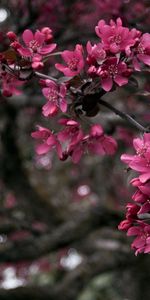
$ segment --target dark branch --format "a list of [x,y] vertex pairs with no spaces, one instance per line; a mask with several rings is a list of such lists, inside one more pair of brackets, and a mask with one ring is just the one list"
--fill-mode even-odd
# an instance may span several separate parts
[[128,122],[137,129],[143,132],[149,133],[150,131],[150,129],[147,128],[143,126],[130,116],[130,115],[123,112],[114,107],[109,103],[104,100],[100,99],[99,102],[99,104],[104,106],[111,110],[112,111],[117,115],[121,117],[123,119]]

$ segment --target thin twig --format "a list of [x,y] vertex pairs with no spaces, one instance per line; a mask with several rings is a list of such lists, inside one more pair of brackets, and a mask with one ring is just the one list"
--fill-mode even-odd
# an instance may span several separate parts
[[47,79],[52,80],[56,82],[57,82],[57,79],[51,76],[47,75],[44,74],[36,71],[35,73],[34,71],[35,76],[42,79]]
[[143,126],[130,116],[130,115],[123,112],[114,107],[109,103],[104,100],[100,99],[99,101],[99,105],[100,104],[106,107],[112,111],[117,115],[121,117],[121,118],[125,120],[131,124],[137,129],[143,132],[145,132],[149,133],[150,131],[150,129],[147,128]]

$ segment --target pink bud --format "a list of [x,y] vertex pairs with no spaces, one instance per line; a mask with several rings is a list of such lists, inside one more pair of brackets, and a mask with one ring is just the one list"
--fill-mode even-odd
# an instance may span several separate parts
[[13,41],[17,40],[17,37],[15,33],[11,31],[10,31],[8,32],[7,32],[6,36],[7,34],[7,36],[10,40],[10,41],[14,42]]
[[21,46],[19,42],[15,41],[9,45],[12,47],[16,50],[20,48]]

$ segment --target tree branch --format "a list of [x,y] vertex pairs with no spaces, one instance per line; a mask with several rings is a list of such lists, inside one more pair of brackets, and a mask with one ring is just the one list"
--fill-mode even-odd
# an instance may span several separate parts
[[128,122],[137,129],[143,132],[149,133],[150,131],[150,129],[147,128],[143,126],[130,116],[130,115],[123,112],[114,107],[109,103],[104,100],[100,99],[99,102],[99,104],[104,106],[111,110],[112,111],[117,115],[121,117],[123,119]]

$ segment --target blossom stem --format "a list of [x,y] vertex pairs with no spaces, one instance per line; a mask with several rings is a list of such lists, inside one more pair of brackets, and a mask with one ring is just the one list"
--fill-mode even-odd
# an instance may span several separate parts
[[57,79],[51,76],[47,75],[44,74],[36,71],[34,73],[36,77],[43,79],[47,79],[52,80],[56,82],[57,82]]
[[42,61],[43,61],[44,64],[50,57],[54,56],[58,56],[62,54],[62,52],[54,52],[56,53],[52,53],[44,57]]
[[121,118],[125,120],[134,126],[134,127],[143,132],[148,132],[146,133],[150,132],[150,130],[147,128],[143,126],[139,123],[133,118],[130,115],[123,112],[119,110],[113,106],[109,103],[104,100],[100,99],[99,101],[99,105],[100,104],[106,107],[112,111],[117,115],[121,117]]

